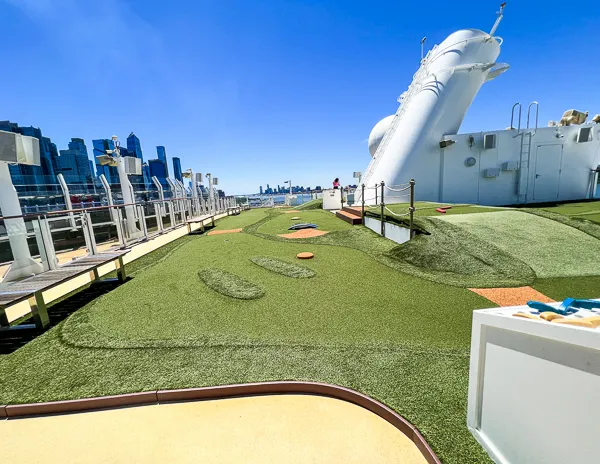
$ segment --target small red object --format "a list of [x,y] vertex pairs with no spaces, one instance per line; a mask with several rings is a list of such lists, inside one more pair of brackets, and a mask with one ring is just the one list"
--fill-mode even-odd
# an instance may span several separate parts
[[445,215],[446,211],[446,210],[442,208],[436,208],[436,211],[440,213],[444,213]]
[[452,206],[444,206],[439,208],[445,210],[452,209]]

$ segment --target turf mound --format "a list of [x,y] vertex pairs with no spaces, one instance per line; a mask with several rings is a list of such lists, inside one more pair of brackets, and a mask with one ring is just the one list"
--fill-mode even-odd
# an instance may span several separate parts
[[519,211],[503,211],[494,213],[469,214],[444,217],[442,220],[450,223],[476,236],[486,242],[527,263],[539,278],[596,275],[600,275],[600,266],[597,258],[600,254],[600,241],[586,233],[557,221]]
[[254,257],[250,259],[254,264],[256,264],[268,270],[288,277],[297,278],[310,278],[316,275],[315,271],[296,264],[286,262],[275,258],[267,257]]
[[206,268],[199,271],[198,275],[203,282],[210,288],[219,293],[236,299],[251,300],[260,298],[264,296],[265,292],[262,288],[252,283],[247,281],[236,275],[220,269],[210,268]]
[[319,199],[312,200],[297,207],[298,210],[322,209],[323,203],[323,198]]
[[[433,281],[455,286],[484,288],[495,287],[512,287],[528,285],[534,282],[535,274],[527,264],[508,253],[460,227],[440,219],[428,218],[418,218],[419,227],[428,231],[430,235],[419,235],[409,242],[395,247],[384,254],[388,265],[404,272]],[[480,216],[487,213],[480,213],[473,216]]]
[[598,220],[595,220],[592,215],[571,216],[560,213],[558,209],[549,210],[532,208],[527,208],[522,211],[556,221],[579,230],[599,240],[600,240],[600,213],[598,216]]

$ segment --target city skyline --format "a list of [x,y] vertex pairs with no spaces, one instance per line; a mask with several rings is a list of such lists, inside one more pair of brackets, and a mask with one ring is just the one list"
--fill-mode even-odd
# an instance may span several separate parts
[[[110,184],[119,184],[119,177],[115,167],[100,164],[97,157],[116,147],[112,139],[91,139],[91,156],[88,151],[88,147],[83,138],[73,136],[65,149],[58,149],[49,136],[44,136],[41,128],[33,126],[22,126],[17,122],[9,120],[0,120],[0,130],[17,133],[38,138],[40,145],[40,166],[18,165],[9,166],[14,185],[31,187],[56,186],[57,182],[57,174],[62,174],[67,184],[92,184],[103,173]],[[131,183],[148,185],[152,183],[151,176],[157,176],[164,186],[168,186],[166,180],[169,171],[165,145],[157,146],[157,158],[150,159],[144,164],[141,139],[131,132],[126,140],[126,147],[120,146],[121,156],[132,156],[140,159],[145,169],[142,176],[130,176]],[[181,172],[181,162],[179,157],[173,157],[173,173]]]

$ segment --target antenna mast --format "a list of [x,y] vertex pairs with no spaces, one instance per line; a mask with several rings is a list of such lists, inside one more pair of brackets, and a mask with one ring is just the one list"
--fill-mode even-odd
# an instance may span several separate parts
[[504,2],[500,5],[500,9],[497,13],[498,16],[490,32],[490,36],[493,37],[499,25],[503,18],[503,11],[506,5],[506,2]]
[[421,62],[423,61],[424,57],[424,45],[427,39],[427,37],[423,37],[421,40],[420,45],[421,43]]

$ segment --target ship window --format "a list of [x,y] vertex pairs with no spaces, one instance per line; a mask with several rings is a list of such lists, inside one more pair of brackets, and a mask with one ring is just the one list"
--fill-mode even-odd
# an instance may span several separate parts
[[484,149],[488,150],[496,148],[496,134],[486,134],[484,137]]
[[582,143],[590,141],[591,137],[591,127],[583,127],[579,129],[577,140],[578,143]]

